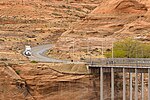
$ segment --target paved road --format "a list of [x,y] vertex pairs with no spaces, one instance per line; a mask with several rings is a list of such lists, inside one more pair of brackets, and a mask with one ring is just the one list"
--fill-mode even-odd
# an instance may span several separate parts
[[42,45],[34,47],[33,47],[31,51],[32,55],[33,56],[27,57],[31,60],[29,61],[34,61],[43,62],[50,63],[54,62],[55,63],[64,63],[79,64],[83,64],[83,62],[73,62],[65,60],[61,60],[49,57],[43,53],[47,52],[46,51],[51,49],[51,47],[52,49],[54,45],[50,44],[45,44],[47,45]]
[[32,54],[33,55],[28,58],[32,61],[45,62],[54,62],[57,63],[55,62],[60,63],[66,63],[69,61],[61,60],[60,60],[52,58],[49,57],[44,54],[47,50],[51,49],[53,46],[52,44],[45,44],[47,45],[42,45],[34,47],[33,47],[31,52]]

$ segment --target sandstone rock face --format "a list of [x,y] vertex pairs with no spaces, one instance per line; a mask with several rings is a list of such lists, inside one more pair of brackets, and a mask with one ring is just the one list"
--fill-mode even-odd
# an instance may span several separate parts
[[147,11],[148,10],[146,6],[147,5],[145,5],[140,2],[133,0],[109,0],[111,1],[107,1],[100,4],[101,5],[97,7],[91,14],[107,14],[111,13],[109,14],[116,13],[133,13],[131,14],[136,13],[143,13]]
[[[119,32],[123,29],[128,25],[131,24],[135,24],[137,22],[141,23],[142,21],[146,22],[145,19],[144,19],[147,14],[149,10],[147,9],[149,9],[147,5],[137,1],[133,0],[111,0],[107,1],[100,3],[100,5],[89,14],[85,20],[86,21],[81,22],[81,26],[83,26],[84,28],[89,27],[86,29],[91,29],[89,28],[94,27],[94,29],[92,28],[94,30],[105,30],[109,32],[113,32],[114,33],[118,31]],[[82,27],[79,28],[82,29]],[[103,32],[100,33],[103,34]],[[129,30],[124,30],[127,31]],[[91,24],[93,25],[90,25]],[[108,34],[109,36],[109,33]]]

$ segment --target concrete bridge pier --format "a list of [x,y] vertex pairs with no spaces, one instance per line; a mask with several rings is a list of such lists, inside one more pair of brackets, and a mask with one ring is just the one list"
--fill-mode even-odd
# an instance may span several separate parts
[[126,100],[126,77],[125,72],[125,68],[123,68],[123,100]]
[[114,68],[111,68],[111,100],[114,100]]
[[101,95],[100,100],[103,100],[103,68],[101,66],[100,71],[100,97]]
[[148,100],[150,100],[150,67],[148,70]]
[[[138,71],[136,67],[135,70],[135,100],[138,100]],[[123,92],[124,92],[124,91],[123,90]]]
[[128,73],[130,74],[130,100],[132,100],[132,89],[133,91],[132,82],[132,72]]
[[141,83],[142,81],[141,86],[142,84],[141,89],[141,99],[144,100],[144,73],[141,73]]

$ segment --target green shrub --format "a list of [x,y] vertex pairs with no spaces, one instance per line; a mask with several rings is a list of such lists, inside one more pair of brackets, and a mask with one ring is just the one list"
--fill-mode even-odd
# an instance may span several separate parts
[[[149,58],[150,56],[150,44],[147,44],[140,42],[139,41],[128,38],[129,39],[121,40],[123,41],[119,41],[115,43],[114,42],[113,53],[114,57],[117,58]],[[106,57],[110,58],[112,54],[112,51],[107,51],[105,54]]]
[[19,70],[18,70],[15,71],[19,76],[21,71]]
[[31,61],[31,63],[39,63],[36,61]]

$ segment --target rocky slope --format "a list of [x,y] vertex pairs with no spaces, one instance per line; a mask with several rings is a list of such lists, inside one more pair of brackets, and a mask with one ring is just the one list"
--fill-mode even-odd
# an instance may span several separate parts
[[[150,1],[145,1],[127,0],[107,0],[103,2],[89,14],[88,15],[84,20],[79,23],[75,25],[74,24],[73,30],[77,31],[81,30],[85,32],[86,33],[87,31],[96,31],[100,38],[101,37],[106,37],[111,36],[122,33],[122,36],[127,36],[131,34],[131,36],[142,35],[146,34],[146,31],[148,31],[149,23],[149,3]],[[91,32],[92,36],[94,37],[95,33],[94,35],[93,32]],[[122,38],[121,35],[120,38]],[[85,35],[84,33],[83,35]],[[117,39],[117,36],[116,37]]]
[[[56,43],[56,47],[54,51],[49,54],[56,53],[62,53],[58,55],[63,56],[63,53],[68,55],[64,55],[64,57],[73,58],[73,55],[77,59],[89,57],[92,51],[92,57],[97,57],[103,53],[103,51],[111,49],[112,43],[116,40],[128,37],[131,37],[135,39],[139,39],[146,42],[150,40],[149,29],[150,23],[150,16],[149,12],[150,6],[150,0],[84,0],[86,1],[80,0],[67,0],[69,1],[63,0],[26,0],[0,0],[0,24],[1,22],[0,29],[0,44],[1,42],[0,50],[0,54],[5,57],[6,53],[11,52],[11,54],[9,53],[10,59],[17,54],[21,59],[20,55],[18,55],[26,44],[35,45],[47,43]],[[76,55],[72,54],[77,51]]]
[[[54,49],[59,51],[57,52],[61,52],[65,51],[64,47],[68,48],[65,50],[70,50],[70,53],[75,56],[79,54],[80,53],[72,54],[71,52],[78,51],[85,51],[81,49],[85,47],[87,49],[89,45],[91,52],[95,52],[95,49],[99,51],[98,55],[102,54],[102,52],[106,50],[111,49],[112,45],[112,41],[113,42],[117,40],[126,38],[130,37],[134,39],[138,39],[149,43],[150,37],[150,33],[149,35],[150,29],[150,12],[149,14],[150,6],[150,1],[148,0],[106,0],[101,2],[100,2],[98,6],[93,10],[81,21],[72,25],[71,30],[63,33],[61,37],[59,38],[57,42],[56,49]],[[84,57],[89,54],[87,52],[84,56]],[[94,57],[97,55],[91,55]],[[72,48],[76,49],[73,51]],[[81,57],[78,56],[76,59]]]
[[93,2],[90,2],[90,0],[87,0],[83,2],[81,1],[69,1],[67,4],[66,0],[62,1],[62,0],[14,0],[1,0],[0,3],[0,32],[0,42],[1,46],[0,47],[0,55],[3,55],[0,58],[6,58],[12,60],[16,59],[25,60],[20,54],[22,51],[25,45],[30,45],[32,46],[40,44],[51,43],[55,43],[61,35],[64,32],[74,23],[75,23],[81,20],[94,9],[97,5],[96,3],[100,1],[97,0]]

